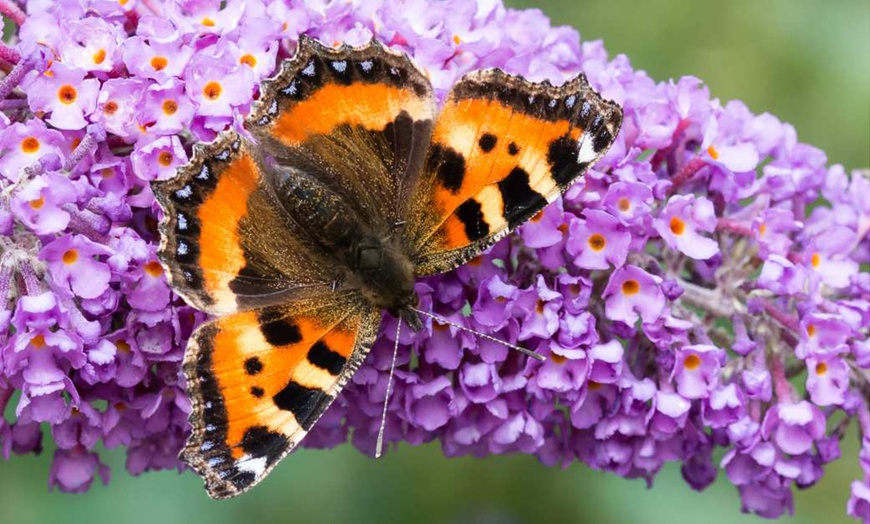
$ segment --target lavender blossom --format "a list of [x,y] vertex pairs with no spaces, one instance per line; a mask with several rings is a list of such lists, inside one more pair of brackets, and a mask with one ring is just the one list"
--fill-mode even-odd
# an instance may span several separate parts
[[[122,2],[65,0],[27,2],[24,12],[3,1],[18,30],[0,50],[10,72],[0,83],[0,95],[14,97],[0,118],[0,369],[0,412],[19,391],[12,420],[0,419],[0,450],[5,456],[40,452],[45,422],[57,447],[48,484],[68,493],[88,490],[96,476],[108,483],[109,473],[94,446],[126,447],[129,473],[182,467],[176,457],[191,428],[180,366],[187,338],[205,317],[172,293],[155,258],[157,211],[148,181],[169,178],[189,157],[192,145],[240,123],[258,92],[258,83],[293,53],[300,32],[331,43],[361,44],[373,37],[408,55],[428,73],[440,101],[464,72],[495,66],[534,80],[563,81],[583,71],[596,89],[625,108],[625,125],[611,151],[563,198],[484,254],[453,272],[417,283],[422,307],[453,322],[546,355],[543,364],[429,318],[420,332],[401,332],[396,380],[388,406],[386,438],[392,443],[441,441],[446,456],[528,453],[553,466],[580,461],[592,468],[651,481],[666,462],[678,461],[690,486],[702,490],[716,479],[713,451],[723,449],[720,466],[742,497],[742,510],[771,518],[793,512],[792,488],[812,485],[838,453],[844,425],[827,430],[830,419],[856,421],[862,432],[862,477],[852,484],[847,514],[870,523],[870,255],[870,176],[827,165],[824,152],[796,140],[794,128],[769,115],[754,115],[740,102],[720,104],[695,77],[658,83],[632,68],[626,56],[609,58],[601,42],[582,42],[572,29],[553,29],[539,11],[506,10],[499,1],[411,3],[401,10],[382,0],[355,2],[210,1]],[[350,441],[364,453],[373,454],[397,322],[386,315],[382,333],[365,364],[302,445],[323,448]]]

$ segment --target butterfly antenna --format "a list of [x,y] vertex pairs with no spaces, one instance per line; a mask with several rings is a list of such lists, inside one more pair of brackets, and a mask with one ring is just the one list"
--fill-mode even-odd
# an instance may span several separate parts
[[456,328],[462,330],[472,333],[479,337],[505,346],[509,348],[520,352],[528,356],[536,359],[540,361],[544,361],[545,357],[526,348],[516,345],[469,328],[461,325],[441,316],[417,309],[412,307],[410,309],[417,313],[428,317]]
[[381,421],[377,438],[375,454],[375,458],[379,458],[382,454],[388,404],[390,397],[391,389],[395,368],[399,343],[399,339],[402,320],[398,318],[395,338],[395,342],[390,369],[385,397]]

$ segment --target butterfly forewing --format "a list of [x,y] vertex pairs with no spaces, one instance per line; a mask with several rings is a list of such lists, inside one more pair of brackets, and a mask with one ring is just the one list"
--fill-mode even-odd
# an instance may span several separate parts
[[391,51],[375,40],[363,47],[330,48],[302,35],[296,57],[283,64],[277,76],[264,84],[262,98],[246,121],[246,126],[277,162],[313,175],[352,205],[360,219],[373,228],[387,229],[400,220],[411,201],[410,194],[422,169],[430,138],[436,107],[430,83],[405,55]]
[[407,235],[418,276],[440,273],[457,267],[527,220],[563,192],[609,149],[620,128],[623,113],[617,105],[604,101],[590,87],[582,75],[558,87],[545,83],[533,83],[497,70],[486,70],[468,74],[453,87],[436,121],[426,169],[414,200],[428,203],[412,208]]

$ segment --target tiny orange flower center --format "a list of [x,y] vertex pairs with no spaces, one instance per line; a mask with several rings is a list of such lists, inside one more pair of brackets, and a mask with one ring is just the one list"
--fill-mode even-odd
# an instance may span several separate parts
[[174,157],[170,152],[166,151],[162,151],[158,156],[158,163],[166,168],[172,164]]
[[[114,404],[114,406],[115,410],[120,412],[125,410],[126,409],[126,405],[122,402],[118,402]],[[127,0],[121,0],[125,2]]]
[[145,264],[144,269],[146,273],[153,277],[160,277],[163,273],[163,269],[159,262],[152,260]]
[[537,223],[538,222],[542,219],[543,215],[543,209],[541,209],[531,217],[530,221],[533,222]]
[[818,376],[822,376],[826,374],[828,370],[828,365],[824,362],[820,362],[816,364],[815,368],[815,372]]
[[29,203],[30,207],[35,210],[41,209],[44,206],[45,202],[44,196],[40,195],[40,197],[36,199],[30,200]]
[[122,339],[119,339],[115,341],[115,343],[116,349],[122,353],[128,353],[131,351],[131,347],[129,343]]
[[595,381],[590,380],[586,383],[588,384],[588,389],[591,391],[595,391],[601,389],[602,385],[602,384]]
[[119,5],[124,6],[128,3],[129,0],[119,0]]
[[543,301],[539,299],[536,304],[536,312],[539,314],[543,314],[544,310],[544,305],[545,305],[544,301]]
[[817,252],[811,256],[811,264],[813,268],[817,268],[820,266],[821,262],[821,258],[820,254]]
[[766,224],[765,223],[761,223],[759,226],[759,236],[764,236],[766,232],[767,228]]
[[581,289],[580,285],[575,283],[569,285],[569,290],[571,294],[576,296],[580,293]]
[[480,266],[482,262],[482,258],[481,256],[477,256],[468,261],[466,265],[469,266],[476,267]]
[[628,212],[631,208],[631,204],[630,200],[626,197],[622,197],[618,200],[617,205],[618,209],[623,212]]
[[564,356],[556,354],[550,354],[550,360],[559,365],[564,364],[567,360],[568,359]]
[[711,145],[707,149],[707,151],[710,156],[713,160],[717,160],[719,156],[719,154],[715,147]]
[[105,49],[99,49],[98,51],[94,53],[92,58],[94,63],[98,65],[103,63],[104,62],[106,57],[106,53]]
[[108,115],[113,115],[118,109],[118,105],[116,101],[111,100],[107,102],[106,102],[103,108],[104,113]]
[[213,27],[215,26],[215,22],[210,18],[207,17],[202,19],[201,24],[204,26],[209,27]]
[[151,67],[156,71],[162,71],[168,64],[168,59],[162,56],[154,56],[150,61]]
[[62,256],[62,260],[64,264],[69,265],[74,264],[78,258],[78,254],[76,249],[70,249],[66,251]]
[[252,68],[256,67],[257,61],[256,57],[250,54],[246,54],[241,56],[239,61],[242,64],[248,65]]
[[558,226],[557,225],[557,229],[563,234],[563,236],[567,234],[569,229],[567,224],[565,223],[563,223]]
[[673,216],[670,221],[669,226],[672,233],[679,236],[683,234],[685,230],[685,222],[677,216]]
[[686,356],[683,362],[685,368],[689,370],[694,370],[698,368],[701,364],[701,359],[695,354],[691,354]]
[[447,330],[450,327],[446,324],[441,324],[437,322],[433,322],[432,324],[432,328],[434,331],[438,331],[442,332]]
[[211,81],[206,84],[203,89],[203,94],[205,98],[211,101],[217,100],[220,96],[222,92],[222,88],[221,84],[215,81]]
[[21,142],[21,148],[22,152],[27,153],[34,153],[38,151],[40,147],[40,143],[38,139],[31,136],[29,136],[24,138]]
[[809,324],[806,329],[807,333],[807,334],[810,338],[815,337],[816,333],[816,326],[813,324]]
[[176,101],[170,99],[166,99],[162,104],[162,109],[165,115],[171,116],[176,113],[178,109],[178,105]]
[[75,102],[77,95],[77,90],[72,86],[67,84],[60,87],[57,94],[60,101],[64,104],[69,105]]
[[46,343],[44,335],[40,334],[38,334],[31,339],[30,344],[37,349],[42,348],[46,345]]
[[74,138],[71,143],[71,149],[74,150],[79,146],[81,142],[81,138]]
[[107,167],[100,170],[100,174],[104,179],[113,177],[114,175],[114,169],[110,168]]
[[454,34],[452,38],[455,44],[455,45],[459,45],[461,43],[461,39],[459,36],[459,35]]
[[640,289],[639,283],[635,279],[631,279],[623,282],[621,288],[624,295],[630,296],[638,293]]
[[588,244],[591,249],[596,252],[602,251],[606,246],[606,240],[604,236],[599,233],[595,233],[590,235],[588,239]]

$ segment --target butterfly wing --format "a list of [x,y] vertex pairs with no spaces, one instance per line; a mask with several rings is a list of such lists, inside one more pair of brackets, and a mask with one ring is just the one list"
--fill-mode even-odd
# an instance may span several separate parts
[[350,204],[361,221],[377,230],[388,230],[401,220],[410,201],[410,193],[423,169],[436,109],[430,82],[406,55],[394,52],[376,41],[360,47],[329,48],[303,35],[300,39],[296,55],[283,63],[277,76],[264,83],[261,98],[246,121],[246,127],[277,162],[314,176]]
[[242,493],[263,479],[274,466],[296,446],[336,397],[366,356],[377,333],[381,315],[356,293],[346,293],[232,314],[202,325],[192,337],[183,365],[193,406],[191,416],[192,434],[180,456],[205,480],[207,491],[212,498],[228,498]]
[[195,145],[192,161],[179,169],[176,178],[151,184],[164,216],[160,224],[161,240],[158,255],[165,267],[173,289],[197,308],[213,314],[223,314],[255,307],[278,304],[316,289],[327,289],[331,282],[325,255],[320,252],[308,234],[283,212],[265,167],[250,143],[233,131],[225,131],[212,143]]
[[452,89],[436,122],[425,171],[414,198],[416,204],[411,212],[405,237],[419,276],[449,271],[478,254],[528,219],[563,192],[609,149],[621,126],[622,110],[618,105],[601,99],[582,75],[556,88],[548,83],[533,83],[496,69],[473,72],[465,76]]

